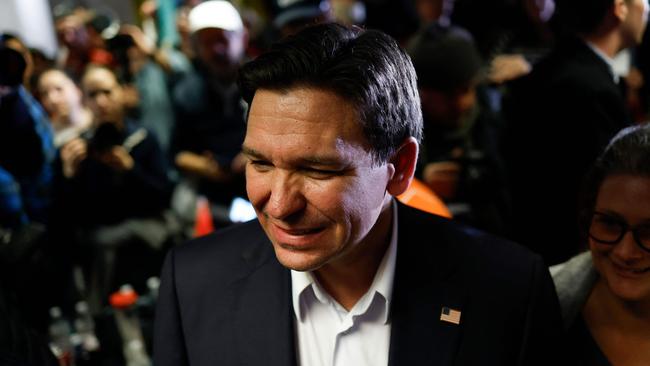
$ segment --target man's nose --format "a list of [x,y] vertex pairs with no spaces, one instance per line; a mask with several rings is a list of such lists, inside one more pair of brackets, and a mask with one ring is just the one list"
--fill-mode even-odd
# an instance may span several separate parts
[[211,49],[213,54],[221,55],[226,53],[227,47],[228,49],[228,45],[227,43],[223,41],[218,41],[220,42],[214,42],[212,45]]
[[103,93],[100,93],[95,96],[95,102],[98,106],[102,107],[106,107],[109,102],[108,97],[107,95]]
[[273,218],[279,220],[283,220],[288,218],[304,209],[306,201],[302,191],[302,184],[299,177],[292,175],[291,173],[276,169],[273,173],[270,196],[266,206],[266,213]]

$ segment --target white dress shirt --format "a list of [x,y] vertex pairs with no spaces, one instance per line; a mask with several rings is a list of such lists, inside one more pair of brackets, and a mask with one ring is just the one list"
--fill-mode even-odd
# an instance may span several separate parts
[[379,366],[388,364],[391,325],[389,315],[397,251],[397,205],[393,202],[393,219],[390,243],[369,289],[352,308],[349,312],[334,300],[320,285],[312,273],[291,271],[293,304],[296,319],[295,326],[298,365],[303,366]]

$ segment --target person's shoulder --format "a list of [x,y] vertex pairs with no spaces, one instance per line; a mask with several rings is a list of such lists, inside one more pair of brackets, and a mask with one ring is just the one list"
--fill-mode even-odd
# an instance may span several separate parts
[[505,238],[497,236],[465,224],[455,220],[431,214],[404,205],[400,205],[403,207],[400,211],[400,230],[405,225],[419,231],[424,234],[428,231],[433,235],[425,235],[423,237],[429,240],[447,243],[460,250],[467,249],[509,251],[522,255],[531,255],[532,253],[528,249]]
[[567,328],[571,326],[584,305],[598,277],[598,275],[593,265],[590,251],[586,251],[573,257],[567,261],[553,266],[549,269],[553,280],[560,304],[565,327]]
[[272,257],[273,252],[272,247],[257,220],[253,220],[245,223],[236,224],[205,236],[193,239],[172,249],[172,254],[174,266],[177,270],[193,272],[212,271],[226,275],[231,271],[238,272],[242,267],[257,267]]
[[598,92],[615,90],[615,86],[611,72],[607,63],[587,45],[583,42],[575,41],[569,44],[562,45],[537,67],[533,69],[533,73],[538,74],[538,80],[548,83],[552,87],[559,91],[568,89],[571,90],[578,90],[582,93],[591,91]]
[[460,224],[455,224],[455,230],[458,232],[457,239],[452,243],[457,252],[462,256],[466,262],[465,267],[473,269],[480,273],[489,269],[499,268],[499,272],[506,274],[524,273],[528,273],[533,266],[543,267],[543,261],[541,257],[524,246],[505,238],[501,237],[470,227]]
[[217,230],[210,234],[192,239],[173,249],[180,253],[187,253],[213,251],[223,254],[234,251],[241,252],[267,239],[260,225],[258,220],[252,220],[247,222],[235,224],[225,228]]
[[568,281],[578,275],[584,275],[593,268],[590,252],[586,251],[579,254],[562,263],[551,266],[549,269],[554,281]]
[[[402,210],[405,220],[400,220],[399,230],[406,230],[417,231],[423,245],[418,245],[418,251],[423,254],[428,253],[433,256],[444,256],[447,262],[454,263],[465,271],[475,273],[485,278],[495,275],[497,272],[505,276],[530,273],[531,268],[543,267],[543,261],[539,255],[534,253],[527,248],[511,241],[449,219],[429,214],[407,207]],[[499,267],[499,271],[493,270]]]

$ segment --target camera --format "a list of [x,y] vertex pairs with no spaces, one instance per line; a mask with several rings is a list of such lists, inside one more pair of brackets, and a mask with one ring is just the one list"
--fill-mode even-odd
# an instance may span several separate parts
[[113,123],[105,122],[100,124],[92,133],[84,134],[82,137],[87,141],[88,147],[88,153],[90,157],[101,155],[111,150],[115,146],[121,145],[123,141],[123,136],[122,131]]

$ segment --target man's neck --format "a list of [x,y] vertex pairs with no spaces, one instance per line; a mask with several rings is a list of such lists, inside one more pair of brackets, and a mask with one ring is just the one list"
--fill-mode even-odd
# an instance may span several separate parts
[[390,202],[382,210],[377,221],[362,243],[358,244],[347,253],[345,259],[324,266],[314,271],[315,277],[328,294],[347,310],[351,309],[368,290],[371,286],[380,264],[390,243],[393,217],[393,210]]
[[608,56],[608,57],[613,58],[624,48],[623,43],[620,36],[618,32],[609,31],[611,32],[597,32],[593,34],[585,35],[582,37],[584,41],[588,42]]

